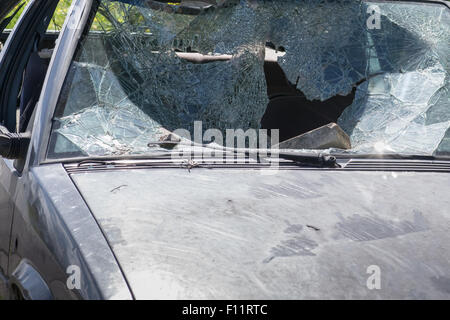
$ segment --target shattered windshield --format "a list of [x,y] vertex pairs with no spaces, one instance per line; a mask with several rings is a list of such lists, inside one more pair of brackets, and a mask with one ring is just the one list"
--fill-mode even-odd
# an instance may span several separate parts
[[[226,145],[230,133],[245,133],[246,147],[322,150],[351,153],[450,154],[450,112],[449,75],[450,11],[445,5],[421,3],[361,1],[289,0],[284,1],[232,0],[183,1],[175,3],[148,0],[118,1],[103,0],[98,2],[95,17],[88,27],[72,62],[56,108],[48,154],[49,159],[81,156],[140,155],[168,149],[164,142],[196,141],[205,144]],[[260,137],[262,133],[267,134],[266,145],[252,142],[252,137]]]

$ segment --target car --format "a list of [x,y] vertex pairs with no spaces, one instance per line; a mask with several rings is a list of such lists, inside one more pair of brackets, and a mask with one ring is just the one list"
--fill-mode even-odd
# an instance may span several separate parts
[[[0,15],[3,29],[17,18],[14,28],[2,32],[0,57],[0,299],[44,300],[49,299],[263,299],[450,299],[450,128],[449,79],[450,7],[446,1],[216,1],[40,0],[21,1],[3,0]],[[57,32],[47,29],[59,5],[71,3],[65,22]]]

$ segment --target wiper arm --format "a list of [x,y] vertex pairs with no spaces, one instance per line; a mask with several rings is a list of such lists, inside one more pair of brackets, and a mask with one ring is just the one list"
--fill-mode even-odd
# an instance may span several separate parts
[[[82,167],[100,168],[99,167],[111,168],[132,167],[142,167],[160,165],[177,164],[184,168],[190,169],[196,167],[201,167],[206,163],[208,166],[208,158],[204,164],[203,153],[193,151],[189,158],[182,158],[175,160],[171,158],[172,154],[170,153],[153,156],[146,155],[142,157],[125,158],[121,157],[113,158],[100,158],[80,159],[74,163],[74,158],[69,161],[79,168]],[[256,149],[248,150],[220,148],[210,148],[211,150],[222,151],[226,159],[226,154],[230,155],[241,154],[250,159],[255,160],[255,163],[262,163],[276,161],[280,159],[290,160],[299,166],[321,168],[342,168],[337,162],[336,157],[329,155],[303,153],[303,154],[284,152],[274,152],[274,150],[260,150]]]
[[[272,159],[279,158],[294,161],[297,165],[324,168],[341,168],[337,161],[336,157],[329,155],[302,153],[304,154],[285,152],[278,152],[277,148],[275,153],[273,149],[264,150],[262,149],[240,149],[209,145],[197,143],[191,141],[189,144],[183,146],[192,147],[200,147],[227,153],[232,154],[242,154],[250,158],[261,160],[261,158]],[[162,141],[150,142],[149,147],[153,145],[158,145],[161,147],[172,150],[177,146],[182,145],[181,140],[174,139],[170,135],[166,140]],[[261,154],[271,154],[271,156],[266,157],[262,157]]]

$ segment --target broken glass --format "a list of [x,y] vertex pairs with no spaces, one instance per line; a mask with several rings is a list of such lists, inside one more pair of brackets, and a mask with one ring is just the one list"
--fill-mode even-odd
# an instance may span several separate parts
[[[348,95],[359,82],[354,101],[339,118],[338,123],[352,139],[352,152],[365,153],[373,151],[428,154],[450,151],[449,129],[450,125],[448,74],[449,69],[450,17],[448,9],[440,5],[352,1],[300,0],[268,1],[249,0],[235,1],[218,1],[217,5],[188,14],[183,12],[182,4],[164,4],[153,1],[116,1],[102,0],[90,32],[82,40],[64,85],[55,115],[49,157],[79,152],[84,155],[134,154],[151,152],[148,143],[162,138],[177,129],[186,129],[193,135],[195,121],[202,121],[203,131],[217,129],[225,135],[226,129],[259,129],[269,101],[264,64],[267,59],[267,42],[283,52],[275,58],[291,85],[309,100],[323,101],[338,95]],[[196,63],[182,58],[179,52],[196,53],[208,57],[229,57],[206,63]],[[379,28],[370,28],[368,22],[379,11]]]
[[445,6],[432,6],[408,4],[378,4],[382,15],[381,28],[372,30],[367,34],[371,44],[369,66],[372,71],[382,71],[384,74],[374,78],[359,86],[354,103],[344,111],[338,122],[351,137],[353,150],[357,152],[388,152],[418,154],[432,154],[436,151],[443,152],[449,136],[444,139],[450,125],[449,98],[449,73],[450,16]]

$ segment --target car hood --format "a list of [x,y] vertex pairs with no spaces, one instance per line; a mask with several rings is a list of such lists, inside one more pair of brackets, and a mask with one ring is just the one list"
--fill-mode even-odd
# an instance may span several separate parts
[[270,175],[257,170],[219,169],[196,169],[191,170],[183,169],[147,169],[96,171],[71,174],[72,178],[104,232],[113,249],[134,294],[137,299],[279,299],[354,298],[358,299],[387,298],[450,298],[450,201],[448,195],[450,180],[449,174],[429,173],[353,172],[343,171],[282,170]]

